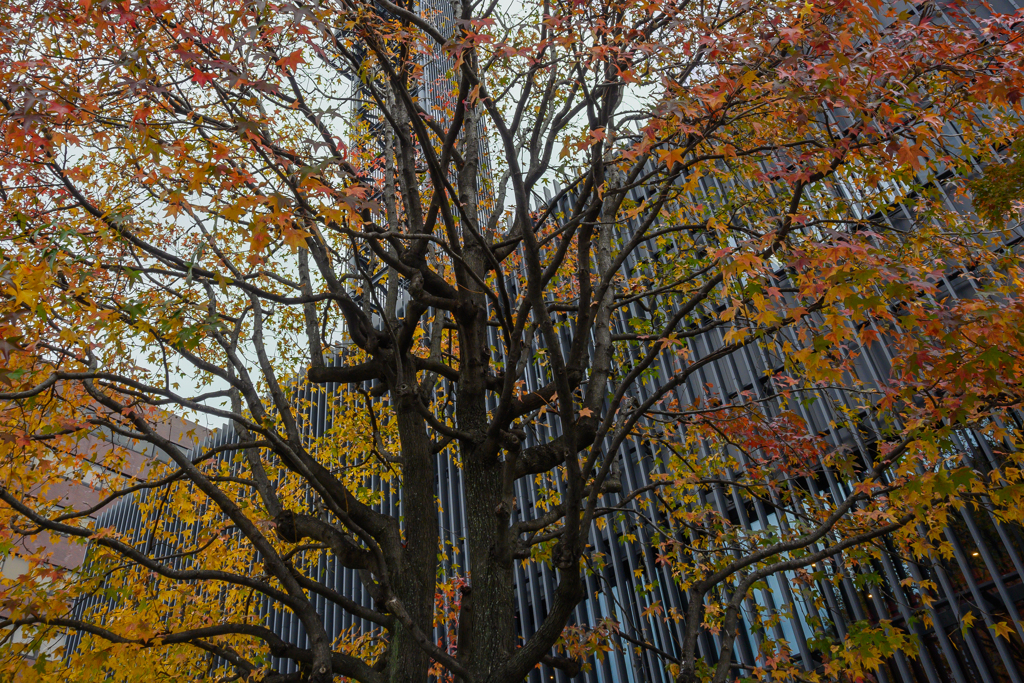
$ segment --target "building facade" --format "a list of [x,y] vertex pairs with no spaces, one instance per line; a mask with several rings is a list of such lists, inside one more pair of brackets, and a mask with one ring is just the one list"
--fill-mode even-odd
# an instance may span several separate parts
[[[889,622],[915,636],[921,645],[916,659],[896,651],[876,672],[880,683],[1024,683],[1024,642],[1018,630],[1024,627],[1024,535],[1018,527],[1002,523],[984,511],[962,509],[945,530],[955,556],[922,563],[905,559],[888,543],[872,569],[860,567],[836,584],[820,582],[824,610],[785,573],[770,578],[772,597],[759,593],[760,608],[793,614],[780,620],[773,637],[784,639],[807,671],[814,671],[822,662],[809,645],[817,624],[840,639],[859,622]],[[618,625],[617,645],[576,678],[596,683],[629,683],[670,680],[660,653],[633,647],[632,640],[645,642],[673,655],[682,637],[677,625],[650,608],[657,603],[668,609],[685,610],[687,596],[678,590],[669,570],[657,562],[657,553],[645,526],[625,521],[590,530],[590,546],[608,559],[602,570],[586,577],[588,597],[575,611],[574,625],[591,628],[608,620]],[[770,404],[774,391],[768,378],[782,367],[783,360],[750,345],[704,366],[678,393],[681,402],[691,403],[710,389],[723,404],[742,400],[746,394]],[[517,627],[525,639],[541,625],[556,584],[554,571],[542,563],[516,566]],[[435,478],[439,504],[438,523],[445,548],[459,548],[464,558],[464,498],[461,470],[448,458],[437,458]],[[834,448],[853,448],[868,463],[873,456],[871,443],[861,434],[840,426],[844,421],[831,407],[847,401],[840,390],[801,407],[809,432],[825,437]],[[339,418],[334,400],[346,386],[300,384],[295,400],[304,407],[309,438],[326,434]],[[701,493],[702,499],[736,524],[753,530],[776,522],[774,511],[761,505],[740,504],[725,488]],[[147,546],[152,521],[139,511],[145,491],[104,511],[96,520]],[[653,454],[635,441],[624,446],[618,457],[625,491],[640,489],[660,470]],[[341,567],[325,558],[315,572],[321,582],[368,608],[374,603],[354,570]],[[962,432],[960,448],[965,464],[984,473],[1000,466],[998,449],[980,434]],[[884,343],[864,348],[857,365],[861,380],[880,384],[889,374],[891,360]],[[265,623],[287,641],[306,647],[305,635],[297,617],[266,606],[262,613]],[[856,484],[821,467],[804,482],[812,490],[828,490],[836,502],[847,499]],[[324,598],[319,609],[329,633],[340,634],[354,626],[369,633],[373,628]],[[539,515],[537,486],[530,477],[515,482],[518,504],[512,522]],[[758,634],[747,619],[736,650],[739,663],[754,667],[760,654]],[[950,273],[944,283],[945,297],[960,298],[975,296],[969,273]],[[895,231],[913,223],[908,208],[896,203],[888,215],[865,217]],[[698,360],[724,345],[721,330],[697,336],[690,348]],[[194,457],[237,440],[229,426],[213,434],[193,450]],[[534,424],[528,439],[537,443],[557,435],[556,417],[547,414]],[[382,510],[401,515],[401,493],[382,484]],[[543,665],[530,676],[533,683],[569,680],[563,671]],[[720,649],[716,636],[704,634],[698,647],[709,663]],[[526,367],[526,391],[538,390],[544,382],[539,367]],[[924,596],[907,586],[907,579],[934,581],[935,595]],[[182,547],[189,547],[196,527],[183,520],[176,523]],[[1017,623],[1018,631],[999,638],[989,627],[998,622]],[[643,313],[638,310],[622,312],[617,332],[629,331],[629,318]],[[103,600],[98,598],[81,602],[75,609],[82,616]],[[1012,411],[1005,415],[1011,429],[1024,428],[1021,416]],[[459,575],[458,553],[449,556],[448,575]],[[295,669],[294,662],[275,660],[274,667],[285,673]],[[174,548],[151,547],[154,556],[173,555]],[[846,571],[840,559],[828,564],[828,572]],[[229,463],[235,454],[228,450],[218,457]],[[435,634],[442,643],[450,636],[441,629]],[[573,198],[567,195],[563,211],[568,212]],[[634,200],[643,200],[643,189],[636,189]],[[618,503],[617,494],[610,494],[609,506]],[[654,588],[638,590],[641,580]],[[1019,227],[1013,242],[1024,237]],[[640,513],[639,499],[630,505]]]
[[[167,455],[147,444],[141,444],[105,429],[97,429],[75,443],[68,454],[83,465],[84,476],[79,472],[59,477],[43,490],[37,489],[30,492],[33,498],[59,509],[75,512],[87,511],[83,523],[104,525],[108,507],[105,502],[110,493],[109,483],[113,480],[121,481],[127,487],[145,482],[154,463],[167,459]],[[87,546],[59,535],[42,532],[22,537],[20,542],[0,555],[0,574],[7,580],[15,580],[40,563],[61,572],[75,573],[82,568],[87,556]],[[157,419],[156,428],[160,435],[182,448],[193,448],[197,442],[206,438],[207,430],[173,414],[162,414]],[[55,637],[44,648],[51,653],[64,645],[65,637]]]

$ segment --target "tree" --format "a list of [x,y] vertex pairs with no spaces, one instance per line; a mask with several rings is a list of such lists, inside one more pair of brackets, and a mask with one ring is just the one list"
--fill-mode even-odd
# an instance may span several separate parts
[[[601,559],[589,545],[591,525],[644,526],[689,602],[682,613],[653,604],[684,633],[664,661],[681,682],[729,679],[740,616],[761,627],[762,669],[796,677],[799,666],[774,628],[789,607],[768,608],[769,577],[785,572],[813,602],[826,583],[848,581],[888,543],[911,559],[949,554],[945,522],[965,505],[1007,525],[1021,521],[1018,438],[1010,420],[1022,399],[1022,264],[1003,224],[984,227],[942,197],[967,204],[963,181],[1018,135],[1022,79],[1017,18],[925,2],[898,11],[870,0],[616,1],[453,4],[456,19],[392,0],[297,3],[175,0],[2,2],[2,243],[4,384],[2,482],[5,552],[44,532],[91,544],[91,564],[76,576],[40,564],[5,587],[5,662],[14,669],[32,651],[40,680],[157,680],[172,676],[274,681],[425,681],[430,674],[474,682],[520,681],[542,661],[573,673],[618,637],[644,649],[654,645],[611,622],[589,630],[568,623]],[[90,467],[75,445],[98,428],[164,450],[141,484],[95,473],[110,502],[136,494],[150,528],[137,537],[87,525],[89,510],[59,509],[47,494],[56,476],[83,476]],[[915,651],[913,634],[885,623],[840,638],[818,623],[814,635],[827,678],[862,675],[895,650]],[[556,568],[559,582],[540,629],[520,643],[514,625],[513,570],[520,561]],[[466,566],[439,538],[435,474],[438,459],[459,467],[464,484]],[[157,414],[168,409],[225,422],[237,437],[229,444],[186,454],[159,434]],[[751,391],[730,392],[703,373],[745,347],[765,359]],[[375,605],[367,609],[321,583],[316,568],[325,556],[358,572]],[[832,425],[869,445],[874,460],[831,445],[805,418],[826,404]],[[325,599],[373,626],[334,637],[316,609]],[[650,481],[633,486],[616,475],[627,446],[658,464]],[[284,640],[264,622],[267,607],[298,615],[309,648]],[[956,444],[965,433],[990,440],[1001,460],[982,472]],[[765,517],[755,526],[739,524],[709,500],[724,495]],[[883,344],[892,359],[887,377],[865,378],[863,356]],[[65,661],[44,647],[57,631],[83,636]],[[68,611],[69,600],[99,592],[110,601],[78,618]],[[956,300],[942,276],[954,273],[977,284],[977,297]],[[541,503],[525,511],[512,486],[531,477]],[[850,483],[846,499],[813,484],[828,472]],[[313,405],[330,406],[334,420],[322,434],[311,425]],[[720,636],[717,658],[703,660],[696,644],[708,632]],[[270,654],[300,663],[295,676],[273,670]],[[393,489],[402,497],[402,517],[380,502]],[[898,201],[908,211],[901,225],[886,220]],[[428,64],[449,69],[434,82]],[[452,636],[435,642],[435,622]]]

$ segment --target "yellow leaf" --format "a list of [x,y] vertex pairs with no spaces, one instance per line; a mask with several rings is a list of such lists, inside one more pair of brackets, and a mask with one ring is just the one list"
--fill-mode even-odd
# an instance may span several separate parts
[[999,622],[988,627],[993,630],[997,636],[1001,636],[1009,640],[1009,634],[1013,632],[1013,627],[1009,624],[1005,622]]

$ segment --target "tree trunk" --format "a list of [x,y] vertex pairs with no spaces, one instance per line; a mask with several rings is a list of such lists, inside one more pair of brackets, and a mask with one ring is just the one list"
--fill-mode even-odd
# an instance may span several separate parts
[[[404,538],[390,564],[390,577],[394,592],[419,630],[428,638],[432,637],[434,598],[438,557],[439,529],[436,515],[434,463],[425,423],[412,404],[409,385],[399,385],[397,392],[397,421],[402,447],[402,494]],[[431,660],[429,655],[406,627],[397,621],[389,643],[387,673],[389,683],[426,683]]]

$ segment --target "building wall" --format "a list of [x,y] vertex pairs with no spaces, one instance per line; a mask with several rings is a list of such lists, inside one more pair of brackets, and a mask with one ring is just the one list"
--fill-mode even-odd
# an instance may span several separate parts
[[[44,491],[35,491],[36,499],[50,501],[69,512],[98,508],[82,520],[87,524],[104,526],[103,516],[114,504],[97,507],[112,492],[105,483],[110,481],[109,475],[113,475],[126,487],[145,481],[154,460],[166,459],[167,455],[146,444],[139,444],[106,430],[96,430],[78,441],[68,453],[84,463],[87,474],[83,477],[59,477]],[[41,561],[53,567],[75,572],[82,566],[87,554],[87,546],[44,532],[34,537],[24,537],[11,551],[0,558],[0,574],[6,579],[16,579],[28,571],[33,564]],[[194,447],[198,439],[205,438],[207,430],[172,414],[163,415],[156,426],[159,433],[181,447],[188,449]],[[48,646],[51,651],[63,644],[63,638],[57,637]]]
[[[786,574],[771,579],[774,597],[758,596],[761,606],[776,609],[789,605],[799,618],[782,620],[774,636],[784,637],[809,671],[819,663],[805,643],[812,634],[811,616],[822,620],[832,635],[844,636],[854,621],[888,620],[918,636],[923,646],[917,660],[897,654],[879,670],[879,681],[945,683],[1022,681],[1024,645],[1017,634],[995,639],[987,625],[1009,619],[1017,623],[1024,608],[1024,538],[1018,528],[1000,524],[983,512],[962,511],[946,531],[956,557],[926,565],[904,560],[890,546],[873,568],[883,583],[859,590],[849,575],[835,588],[824,581],[819,587],[827,608],[815,609],[808,595]],[[627,634],[674,654],[681,637],[676,625],[655,614],[642,616],[654,603],[684,611],[688,600],[675,586],[666,568],[658,565],[650,538],[643,527],[625,521],[590,531],[590,545],[608,558],[605,570],[586,578],[589,598],[576,609],[575,624],[590,627],[609,617]],[[752,345],[707,365],[677,393],[681,404],[693,403],[709,386],[724,403],[738,401],[746,391],[758,399],[769,399],[773,391],[765,375],[782,367],[783,359]],[[661,662],[648,652],[640,655],[623,639],[579,679],[596,682],[669,681]],[[441,508],[438,518],[443,543],[461,549],[458,565],[465,566],[465,521],[461,472],[448,458],[438,458],[435,477]],[[539,627],[557,582],[552,570],[542,564],[516,568],[517,624],[524,639]],[[824,435],[834,447],[852,447],[869,463],[874,453],[862,434],[845,426],[829,405],[847,400],[839,390],[801,408],[810,432]],[[302,384],[296,401],[309,405],[306,423],[310,438],[326,434],[337,418],[331,398],[344,388],[331,384],[321,387]],[[774,512],[761,506],[738,506],[727,490],[717,489],[701,495],[722,514],[751,530],[774,522]],[[621,474],[626,492],[644,486],[657,470],[652,455],[641,443],[628,443],[620,452]],[[96,521],[130,535],[141,545],[147,543],[138,498],[128,498],[105,510]],[[314,571],[317,579],[368,608],[373,604],[355,572],[326,559]],[[974,468],[985,471],[998,466],[996,454],[982,436],[965,431],[960,447]],[[307,647],[302,626],[294,616],[266,605],[263,612],[266,623],[285,639]],[[329,632],[337,634],[353,626],[370,631],[374,625],[360,622],[329,601],[320,599],[317,607]],[[880,343],[862,353],[861,380],[880,381],[889,374],[888,350]],[[811,490],[828,490],[837,503],[850,494],[854,483],[823,469],[805,482]],[[537,488],[531,477],[516,481],[516,521],[536,515]],[[747,621],[736,652],[740,663],[755,664],[759,640]],[[921,596],[900,585],[905,578],[930,579],[938,586],[938,599],[927,607]],[[691,347],[696,360],[722,346],[721,332],[715,330],[696,339]],[[543,416],[528,433],[534,444],[558,435],[554,416]],[[972,296],[974,290],[967,276],[951,274],[945,285],[948,297]],[[193,453],[231,443],[236,437],[229,427],[209,436]],[[533,683],[568,680],[563,672],[543,666],[530,676]],[[401,516],[401,496],[386,486],[382,510]],[[719,649],[716,637],[705,633],[700,643],[700,653],[712,663]],[[527,367],[525,391],[538,389],[545,381],[537,367]],[[637,571],[657,584],[649,593],[637,590]],[[179,524],[183,547],[187,546],[195,527]],[[641,311],[623,312],[616,331],[628,331],[628,319]],[[980,617],[974,627],[961,629],[967,610]],[[672,374],[671,358],[662,359],[662,379]],[[291,662],[274,662],[283,673],[295,669]],[[920,619],[925,613],[936,627],[925,629]],[[620,542],[626,534],[636,535],[636,543]],[[87,601],[77,607],[80,615],[92,607]],[[825,571],[836,572],[842,565],[833,561]],[[452,563],[446,568],[450,576],[461,573]],[[221,456],[226,463],[235,455],[228,451]],[[154,554],[167,554],[167,548],[153,548]],[[1018,415],[1006,417],[1020,428]],[[612,493],[607,504],[616,505],[618,497]]]

